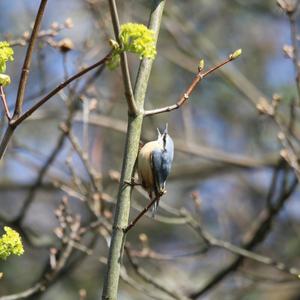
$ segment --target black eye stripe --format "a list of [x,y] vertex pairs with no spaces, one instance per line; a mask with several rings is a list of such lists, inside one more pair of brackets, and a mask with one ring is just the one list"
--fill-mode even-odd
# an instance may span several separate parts
[[163,136],[163,148],[165,151],[166,147],[166,139],[167,137],[165,133]]

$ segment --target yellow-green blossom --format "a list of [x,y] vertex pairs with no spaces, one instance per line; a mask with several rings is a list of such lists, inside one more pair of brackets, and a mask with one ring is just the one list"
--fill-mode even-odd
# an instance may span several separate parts
[[6,70],[6,65],[7,61],[13,61],[14,59],[13,54],[14,56],[14,52],[13,50],[10,46],[8,42],[4,41],[0,42],[0,73],[4,73]]
[[18,256],[23,254],[25,252],[24,251],[20,235],[15,231],[9,227],[5,226],[4,229],[5,233],[0,239],[0,259],[5,259],[9,256],[13,254]]
[[110,40],[110,43],[113,49],[113,53],[111,58],[107,64],[110,69],[116,68],[119,64],[120,58],[120,53],[125,51],[128,52],[138,54],[140,59],[147,58],[154,59],[156,55],[155,40],[154,31],[149,29],[143,24],[132,23],[128,23],[121,25],[119,38],[121,46],[115,40]]
[[121,25],[120,36],[121,47],[124,47],[124,51],[138,54],[140,57],[140,59],[145,58],[149,58],[154,59],[156,54],[155,43],[154,31],[149,29],[143,24],[131,23],[128,23]]

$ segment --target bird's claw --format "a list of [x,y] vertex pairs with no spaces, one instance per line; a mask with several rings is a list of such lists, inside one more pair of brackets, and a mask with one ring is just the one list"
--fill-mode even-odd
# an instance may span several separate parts
[[137,182],[136,183],[135,178],[134,179],[132,176],[131,181],[124,180],[124,183],[133,187],[134,186],[140,185],[142,184]]
[[159,193],[160,197],[167,193],[167,190],[165,189],[161,189]]

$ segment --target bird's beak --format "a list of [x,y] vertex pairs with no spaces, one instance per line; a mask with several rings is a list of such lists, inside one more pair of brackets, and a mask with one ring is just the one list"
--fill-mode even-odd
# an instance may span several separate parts
[[166,123],[166,128],[165,126],[164,134],[168,134],[168,123]]

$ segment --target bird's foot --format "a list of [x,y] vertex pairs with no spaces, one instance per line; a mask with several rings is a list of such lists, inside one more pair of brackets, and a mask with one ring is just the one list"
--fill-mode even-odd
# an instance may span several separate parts
[[132,176],[131,181],[124,180],[124,183],[133,187],[133,186],[137,186],[142,185],[141,183],[137,182],[136,183],[134,176],[133,178]]
[[167,193],[167,190],[165,189],[161,189],[159,193],[160,197]]

